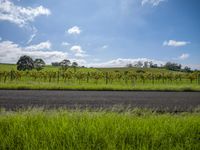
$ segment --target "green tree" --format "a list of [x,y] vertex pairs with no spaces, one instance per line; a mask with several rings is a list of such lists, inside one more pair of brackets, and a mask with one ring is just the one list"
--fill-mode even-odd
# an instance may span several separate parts
[[28,70],[32,70],[34,67],[34,62],[32,58],[30,56],[24,55],[25,56],[21,56],[17,62],[17,70],[21,70],[19,71],[24,70],[22,71]]
[[170,62],[167,62],[164,67],[169,70],[176,71],[180,71],[181,69],[181,64],[174,63]]
[[42,70],[45,65],[45,64],[44,60],[43,60],[39,58],[37,59],[35,59],[34,63],[34,67],[37,71]]
[[64,60],[60,62],[60,65],[63,71],[66,71],[69,67],[71,63],[70,60],[64,59]]
[[78,63],[77,62],[73,62],[72,65],[73,69],[74,67],[74,72],[76,72],[76,68],[78,67]]
[[149,64],[149,63],[150,62],[146,61],[145,60],[143,68],[148,68]]
[[126,65],[126,67],[131,68],[134,66],[130,63]]
[[185,66],[183,70],[183,72],[187,72],[188,73],[192,72],[191,68],[187,66]]

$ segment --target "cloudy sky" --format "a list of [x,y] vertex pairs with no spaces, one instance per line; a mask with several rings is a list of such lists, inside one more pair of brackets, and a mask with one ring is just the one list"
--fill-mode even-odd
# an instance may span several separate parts
[[111,67],[124,66],[128,63],[133,63],[139,60],[144,61],[149,60],[159,64],[171,61],[187,65],[191,67],[200,69],[200,0],[47,0],[0,0],[0,63],[16,63],[18,59],[21,55],[28,55],[34,58],[42,58],[48,63],[69,59],[72,61],[77,61],[79,65],[103,67]]

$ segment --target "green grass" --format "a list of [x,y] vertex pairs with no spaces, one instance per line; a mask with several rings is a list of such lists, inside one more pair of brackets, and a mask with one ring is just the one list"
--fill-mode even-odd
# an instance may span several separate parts
[[17,70],[17,68],[15,64],[0,64],[0,71],[4,71]]
[[19,150],[36,150],[40,149],[51,150],[60,150],[64,149],[71,150],[88,150],[103,149],[107,150],[126,149],[130,149],[145,150],[149,149],[156,150],[177,150],[192,149],[196,150],[200,148],[200,114],[199,112],[176,114],[160,114],[149,111],[135,110],[122,112],[102,111],[92,111],[78,110],[74,111],[60,110],[48,110],[44,111],[36,109],[34,110],[30,110],[14,112],[1,111],[0,116],[0,150],[10,150],[14,149]]
[[163,68],[164,69],[160,68],[138,68],[134,67],[130,68],[125,67],[122,67],[118,68],[97,68],[98,70],[103,71],[112,71],[110,72],[115,71],[119,71],[120,72],[129,71],[136,72],[138,70],[142,70],[146,72],[153,73],[172,73],[176,72],[174,71],[167,70]]
[[[0,71],[6,71],[17,70],[17,65],[15,64],[1,64],[0,62]],[[44,71],[57,71],[61,68],[60,67],[50,66],[52,65],[47,65],[41,70]],[[77,72],[78,70],[82,71],[86,71],[84,70],[89,71],[95,71],[98,69],[92,68],[77,68]],[[73,71],[73,68],[70,69]],[[32,70],[37,71],[35,69]]]
[[119,90],[126,91],[128,90],[133,91],[200,91],[200,87],[199,85],[191,84],[183,84],[179,85],[175,84],[164,84],[166,85],[160,84],[155,85],[149,84],[145,85],[141,84],[136,85],[136,86],[127,85],[111,84],[113,85],[97,84],[75,84],[59,83],[59,84],[55,82],[51,83],[45,82],[26,82],[22,83],[18,82],[7,82],[5,83],[1,83],[0,85],[0,89],[14,89],[18,90],[22,89],[33,90],[103,90],[114,91],[112,90],[121,91]]
[[[146,72],[153,73],[174,73],[177,71],[172,71],[164,69],[158,68],[134,68],[136,67],[130,68],[124,67],[120,67],[118,68],[77,68],[77,72],[78,70],[83,71],[109,71],[107,72],[117,71],[122,72],[127,71],[131,71],[136,72],[138,70],[142,70]],[[15,64],[0,64],[0,71],[6,71],[17,70],[17,65]],[[52,65],[46,65],[42,71],[58,71],[60,67],[50,66]],[[72,70],[73,72],[73,69]]]
[[[142,70],[146,72],[155,73],[168,73],[173,72],[173,73],[176,71],[165,70],[167,69],[153,68],[134,68],[136,67],[130,68],[125,67],[121,67],[119,68],[77,68],[77,70],[86,71],[98,71],[96,70],[103,71],[118,71],[122,72],[127,71],[131,71],[136,72],[138,70]],[[6,71],[17,70],[17,65],[15,64],[0,64],[0,71]],[[50,66],[52,65],[46,65],[42,71],[58,71],[60,67]]]

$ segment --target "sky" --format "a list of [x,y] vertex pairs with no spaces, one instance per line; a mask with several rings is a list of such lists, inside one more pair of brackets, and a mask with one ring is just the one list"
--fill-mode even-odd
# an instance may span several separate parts
[[48,65],[52,62],[58,62],[67,59],[78,62],[79,66],[98,67],[123,67],[130,63],[134,63],[138,61],[152,61],[158,64],[163,64],[169,61],[173,62],[180,63],[184,66],[188,66],[194,69],[200,69],[200,0],[83,0],[19,0],[0,0],[0,63],[16,63],[20,56],[25,55],[30,55],[33,59],[42,58]]

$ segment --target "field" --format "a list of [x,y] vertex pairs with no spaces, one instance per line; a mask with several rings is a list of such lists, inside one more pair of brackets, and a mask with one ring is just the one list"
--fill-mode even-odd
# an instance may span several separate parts
[[[24,150],[29,149],[34,150],[39,149],[58,150],[62,149],[77,150],[88,149],[86,150],[102,149],[109,150],[122,149],[153,150],[157,149],[168,150],[200,149],[200,113],[198,105],[198,92],[189,92],[195,99],[188,102],[188,92],[171,92],[171,96],[179,98],[167,101],[164,92],[162,102],[158,99],[151,99],[153,108],[157,102],[160,105],[167,103],[166,107],[173,106],[172,109],[143,109],[135,107],[120,107],[121,102],[127,105],[131,103],[150,106],[150,100],[144,99],[146,94],[142,94],[142,100],[133,100],[133,92],[125,93],[128,98],[123,98],[123,94],[118,91],[101,91],[104,96],[110,97],[110,101],[97,95],[99,91],[89,91],[88,97],[84,95],[86,91],[76,91],[80,92],[72,101],[75,91],[49,91],[25,91],[27,90],[14,91],[14,94],[19,96],[11,96],[11,94],[6,95],[10,100],[5,98],[3,95],[10,92],[2,90],[1,99],[0,120],[0,149],[5,150],[11,149]],[[43,70],[39,71],[34,70],[30,71],[16,71],[16,65],[12,65],[0,64],[0,89],[24,89],[73,90],[139,90],[174,91],[200,91],[200,77],[198,72],[191,73],[175,72],[162,69],[140,68],[69,68],[64,71],[58,67],[46,66]],[[84,103],[86,107],[73,107],[80,103]],[[64,109],[65,104],[74,108]],[[109,92],[116,92],[117,96],[113,94],[110,95]],[[83,97],[86,100],[81,100],[76,97]],[[179,112],[177,106],[183,106]],[[6,111],[4,105],[9,107]],[[146,92],[147,97],[151,94]],[[45,93],[50,94],[50,96],[46,96]],[[13,97],[18,98],[17,102]],[[182,109],[187,111],[182,113]],[[184,102],[187,98],[187,104]],[[193,109],[189,108],[194,105]],[[95,100],[95,96],[99,100]],[[92,107],[88,107],[90,103]],[[13,108],[16,104],[17,108]],[[28,107],[20,107],[23,105]],[[62,107],[57,108],[57,105]],[[30,100],[28,96],[31,96]]]
[[58,67],[46,66],[43,70],[39,71],[34,70],[30,71],[16,71],[16,65],[4,64],[0,64],[0,89],[49,89],[54,90],[58,89],[75,90],[147,90],[170,91],[200,91],[200,74],[197,72],[191,73],[187,73],[165,70],[167,69],[149,68],[70,68],[64,71]]
[[83,149],[104,149],[108,150],[121,149],[135,149],[143,150],[150,149],[154,150],[156,149],[169,150],[199,149],[200,145],[200,114],[197,110],[191,113],[169,114],[161,114],[148,110],[133,109],[120,112],[109,110],[99,110],[95,111],[87,110],[77,110],[73,111],[65,110],[52,110],[35,109],[29,110],[15,112],[1,111],[0,114],[0,149],[14,149],[18,150],[29,149],[53,149],[51,150],[60,149],[72,149],[76,150]]

